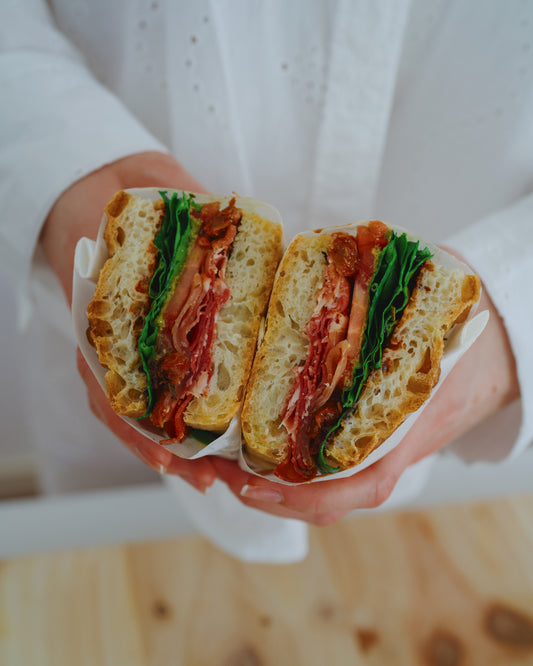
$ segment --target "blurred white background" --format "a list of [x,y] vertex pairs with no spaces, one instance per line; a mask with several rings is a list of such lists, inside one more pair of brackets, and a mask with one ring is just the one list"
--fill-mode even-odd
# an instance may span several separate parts
[[9,284],[0,272],[0,342],[0,458],[0,499],[6,496],[24,494],[32,491],[32,481],[34,458],[34,452],[27,423],[23,393],[24,345],[24,335],[17,330],[15,323],[16,311]]

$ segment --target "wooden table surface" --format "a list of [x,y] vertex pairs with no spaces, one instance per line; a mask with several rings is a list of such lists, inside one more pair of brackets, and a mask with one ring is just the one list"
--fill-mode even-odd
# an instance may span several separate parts
[[371,515],[346,520],[332,527],[312,529],[310,555],[303,563],[283,566],[243,564],[221,553],[196,536],[169,541],[88,549],[19,558],[0,562],[0,666],[166,666],[375,665],[406,666],[533,665],[533,495],[422,511]]

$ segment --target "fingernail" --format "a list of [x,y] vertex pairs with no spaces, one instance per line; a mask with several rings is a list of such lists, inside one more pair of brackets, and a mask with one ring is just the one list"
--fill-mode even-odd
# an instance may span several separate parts
[[159,467],[159,473],[162,474],[166,474],[167,470],[166,466],[162,464],[160,464]]
[[281,492],[275,489],[249,485],[250,484],[245,484],[241,489],[240,494],[242,497],[263,502],[276,503],[281,503],[284,498]]
[[207,487],[207,486],[200,482],[196,479],[180,473],[179,477],[197,490],[203,494],[205,494]]

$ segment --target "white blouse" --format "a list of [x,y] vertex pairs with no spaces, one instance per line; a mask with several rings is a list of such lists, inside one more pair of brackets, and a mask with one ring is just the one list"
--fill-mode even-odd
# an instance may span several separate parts
[[280,209],[288,236],[304,229],[376,217],[407,228],[434,242],[446,241],[462,253],[480,275],[504,319],[518,363],[521,395],[521,425],[479,448],[471,437],[477,458],[493,460],[524,450],[533,439],[533,313],[530,283],[533,272],[533,3],[516,0],[412,0],[264,0],[198,0],[194,2],[163,0],[53,0],[49,6],[39,0],[11,0],[0,8],[0,86],[3,102],[0,113],[0,259],[18,291],[21,317],[27,321],[35,301],[43,266],[35,256],[38,234],[47,212],[60,193],[78,178],[122,156],[146,150],[169,150],[210,191],[255,196]]

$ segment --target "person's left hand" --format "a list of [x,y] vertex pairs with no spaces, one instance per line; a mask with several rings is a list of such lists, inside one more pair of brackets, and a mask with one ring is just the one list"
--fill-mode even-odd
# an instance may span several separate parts
[[373,508],[382,504],[390,495],[401,475],[407,467],[439,449],[470,429],[489,415],[518,396],[518,387],[514,359],[502,320],[487,294],[483,291],[479,309],[490,309],[490,320],[481,336],[456,365],[403,440],[394,450],[372,465],[351,477],[290,486],[270,481],[243,471],[235,463],[213,457],[213,463],[218,475],[244,504],[279,516],[298,519],[318,525],[332,524],[348,513],[359,508]]

